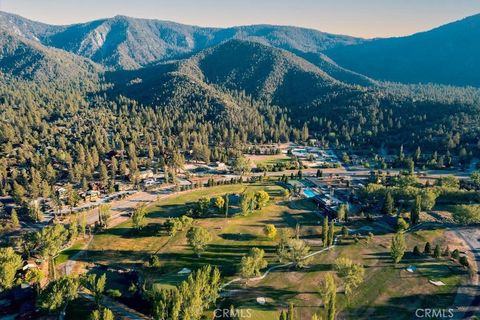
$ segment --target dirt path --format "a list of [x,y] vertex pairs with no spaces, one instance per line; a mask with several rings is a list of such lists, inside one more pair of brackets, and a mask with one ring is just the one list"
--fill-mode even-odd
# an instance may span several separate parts
[[70,258],[65,264],[64,268],[65,272],[65,275],[69,275],[76,269],[74,269],[80,257],[81,257],[86,253],[86,249],[88,248],[90,244],[93,239],[93,235],[90,235],[90,236],[87,242],[80,251],[71,257]]

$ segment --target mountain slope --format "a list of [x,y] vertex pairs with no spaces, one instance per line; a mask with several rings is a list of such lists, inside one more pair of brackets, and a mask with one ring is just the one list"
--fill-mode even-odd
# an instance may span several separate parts
[[118,69],[135,69],[158,61],[183,57],[232,39],[252,40],[295,52],[318,52],[334,47],[359,43],[364,40],[348,36],[334,35],[313,30],[295,27],[262,25],[227,28],[226,29],[191,26],[165,21],[133,18],[122,16],[67,26],[51,26],[31,21],[18,16],[5,13],[0,13],[0,26],[7,26],[11,29],[28,38],[38,40],[43,44],[65,50],[91,59],[106,66]]
[[341,66],[376,79],[408,83],[436,83],[463,86],[467,85],[480,86],[480,41],[480,15],[476,15],[429,31],[406,37],[396,38],[380,39],[352,46],[333,48],[324,52]]
[[336,89],[342,90],[345,86],[315,66],[285,51],[249,41],[231,40],[219,46],[206,50],[190,59],[181,65],[180,72],[193,74],[204,81],[230,90],[243,91],[257,99],[267,100],[281,106],[304,106],[309,104],[316,98]]
[[320,105],[323,101],[340,96],[348,92],[362,92],[333,78],[314,65],[284,50],[278,49],[255,42],[239,40],[231,40],[212,48],[207,49],[185,60],[161,64],[134,71],[121,71],[110,73],[106,78],[115,84],[115,92],[121,94],[144,103],[157,104],[166,98],[163,93],[172,82],[171,77],[186,79],[189,84],[186,90],[192,90],[200,92],[208,88],[210,93],[214,91],[223,96],[228,95],[232,92],[244,92],[256,100],[295,110],[308,108],[314,105]]
[[28,80],[33,80],[41,82],[67,82],[80,84],[98,78],[98,74],[101,70],[101,67],[88,60],[60,50],[45,47],[37,42],[20,37],[4,30],[0,29],[0,71],[4,74]]
[[49,36],[60,32],[65,29],[65,27],[59,26],[54,26],[30,20],[22,17],[18,15],[8,13],[0,11],[0,28],[7,30],[11,33],[25,38],[31,40],[42,42]]

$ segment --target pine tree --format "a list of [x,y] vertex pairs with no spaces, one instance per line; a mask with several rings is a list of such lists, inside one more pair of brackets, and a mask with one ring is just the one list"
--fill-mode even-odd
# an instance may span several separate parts
[[333,219],[330,223],[328,230],[328,245],[329,247],[333,245],[334,243],[334,224]]
[[228,194],[224,196],[224,213],[226,218],[228,218],[229,210],[229,196]]
[[428,254],[427,255],[431,254],[431,246],[429,242],[428,241],[425,245],[424,250],[424,254]]
[[404,255],[406,248],[405,238],[403,232],[398,232],[400,233],[396,233],[392,239],[391,246],[391,255],[395,263],[399,263]]
[[384,203],[382,210],[382,213],[386,215],[391,215],[394,209],[394,200],[390,191],[387,191],[385,198]]
[[421,207],[421,201],[422,203],[421,197],[422,196],[418,195],[415,200],[411,213],[411,215],[410,219],[412,224],[415,225],[419,222]]
[[328,229],[329,225],[328,216],[326,216],[323,220],[322,234],[322,238],[323,246],[326,247],[327,247],[328,241],[328,233],[329,233]]
[[11,212],[11,216],[10,221],[11,221],[12,227],[16,229],[20,227],[20,221],[19,221],[17,212],[14,207]]
[[433,254],[435,258],[438,258],[436,259],[440,258],[441,254],[441,250],[439,245],[438,244],[435,246],[434,253],[435,254]]

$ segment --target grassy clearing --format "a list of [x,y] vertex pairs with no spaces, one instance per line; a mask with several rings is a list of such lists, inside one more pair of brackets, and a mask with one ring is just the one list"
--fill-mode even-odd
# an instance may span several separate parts
[[[377,236],[372,243],[368,244],[363,240],[358,243],[341,244],[333,250],[315,257],[310,267],[304,270],[279,270],[272,273],[265,279],[244,289],[248,291],[248,296],[243,292],[234,298],[236,305],[241,308],[253,308],[258,318],[272,320],[277,319],[279,310],[287,307],[287,302],[292,301],[297,307],[298,317],[308,319],[316,312],[323,312],[321,297],[319,291],[326,272],[332,272],[335,259],[340,256],[345,256],[365,265],[366,275],[364,283],[347,299],[343,293],[342,283],[341,279],[337,279],[337,285],[339,289],[337,309],[347,318],[382,318],[387,314],[391,315],[388,319],[411,319],[416,308],[427,307],[446,307],[452,304],[457,287],[465,280],[466,274],[464,270],[457,265],[446,259],[435,259],[431,257],[414,257],[410,252],[414,245],[424,241],[429,241],[433,243],[443,243],[443,230],[434,230],[432,231],[422,231],[407,236],[408,252],[400,264],[394,265],[391,260],[388,247],[392,235]],[[261,306],[255,303],[255,297],[265,297],[271,301],[268,305]],[[447,285],[442,287],[436,287],[428,283],[429,279],[442,281]],[[405,269],[411,263],[418,268],[416,273],[410,274]],[[278,312],[272,314],[274,310]]]
[[280,163],[288,163],[291,159],[291,158],[283,154],[279,154],[277,155],[253,155],[247,156],[255,165],[260,166],[266,166],[271,165],[273,166]]
[[[221,186],[178,194],[149,207],[148,226],[142,233],[134,233],[129,222],[94,237],[88,256],[92,259],[108,264],[117,264],[128,267],[135,266],[145,278],[159,287],[171,287],[181,282],[186,277],[177,273],[183,268],[195,269],[205,264],[217,265],[227,280],[235,277],[242,257],[254,246],[264,249],[270,265],[278,263],[275,251],[277,242],[266,239],[262,231],[264,224],[271,223],[280,228],[294,229],[298,222],[301,226],[301,236],[308,241],[312,251],[320,250],[320,219],[314,214],[315,206],[306,199],[286,202],[281,199],[281,187],[268,182],[251,185]],[[392,234],[377,235],[371,243],[348,241],[344,241],[333,250],[315,256],[311,266],[303,270],[279,269],[257,283],[233,285],[234,289],[240,290],[238,294],[221,302],[228,308],[232,303],[236,308],[251,309],[255,319],[273,320],[278,318],[278,313],[290,300],[297,305],[298,318],[309,319],[314,312],[323,311],[319,291],[326,272],[331,272],[336,258],[346,256],[364,265],[366,270],[365,282],[348,299],[344,296],[341,279],[336,279],[339,289],[337,309],[347,318],[378,318],[390,313],[394,319],[409,319],[417,307],[443,307],[451,305],[456,288],[465,278],[466,274],[459,266],[445,259],[436,260],[430,257],[415,257],[410,253],[415,244],[422,249],[427,240],[432,244],[432,248],[438,243],[443,249],[446,244],[443,230],[417,231],[407,235],[408,252],[400,264],[394,266],[388,253]],[[184,213],[201,197],[212,197],[230,193],[230,217],[215,216],[210,218],[196,220],[195,225],[206,227],[213,236],[213,241],[198,258],[187,244],[184,230],[172,238],[153,231],[169,217]],[[234,195],[243,192],[246,188],[267,190],[273,199],[269,206],[248,216],[238,215],[238,198]],[[143,264],[152,253],[160,258],[159,267],[147,267]],[[429,279],[442,281],[448,285],[442,287],[436,287],[428,283]],[[417,273],[411,274],[404,269],[411,263],[418,268]],[[256,297],[266,297],[268,303],[262,307],[256,303]]]
[[[251,185],[240,185],[222,186],[182,193],[163,200],[149,208],[148,225],[143,232],[137,233],[132,230],[130,221],[95,236],[89,248],[88,258],[101,263],[140,267],[150,255],[158,253],[161,261],[161,268],[150,268],[147,276],[158,280],[159,285],[168,285],[177,283],[176,272],[185,266],[191,269],[208,263],[218,265],[227,276],[235,274],[240,258],[254,246],[262,248],[266,251],[269,258],[273,258],[276,243],[265,239],[262,229],[265,223],[272,223],[279,227],[287,227],[294,228],[298,221],[305,224],[311,224],[311,219],[318,220],[313,214],[306,218],[299,214],[311,207],[311,203],[306,202],[297,208],[289,208],[289,204],[284,204],[280,198],[282,191],[281,187],[268,182]],[[197,219],[194,224],[207,228],[212,235],[214,240],[200,258],[195,255],[187,245],[184,231],[171,238],[154,231],[169,217],[177,216],[185,212],[201,198],[206,197],[212,198],[223,194],[230,194],[230,214],[234,216],[227,218],[220,216],[204,219]],[[246,188],[254,190],[266,190],[272,198],[271,204],[267,207],[248,216],[238,216],[238,197],[234,195],[242,193]],[[308,231],[308,225],[304,231]]]
[[86,243],[82,238],[81,240],[77,240],[72,246],[67,249],[60,252],[58,256],[55,259],[55,264],[58,265],[67,262],[72,257],[78,253],[81,252]]

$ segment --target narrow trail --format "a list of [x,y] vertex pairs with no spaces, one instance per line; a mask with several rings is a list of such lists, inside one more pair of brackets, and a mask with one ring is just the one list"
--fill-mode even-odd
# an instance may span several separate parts
[[[264,273],[264,274],[258,277],[248,279],[240,278],[236,278],[224,284],[220,287],[220,291],[229,291],[224,289],[226,288],[234,283],[239,282],[243,280],[252,281],[257,281],[265,279],[268,275],[271,272],[278,269],[288,267],[294,265],[292,264],[294,263],[290,262],[285,264],[273,266],[267,269]],[[334,240],[334,244],[331,246],[309,254],[302,258],[303,259],[307,259],[314,256],[319,254],[330,250],[335,247],[337,242],[340,237],[341,236],[336,236]]]

